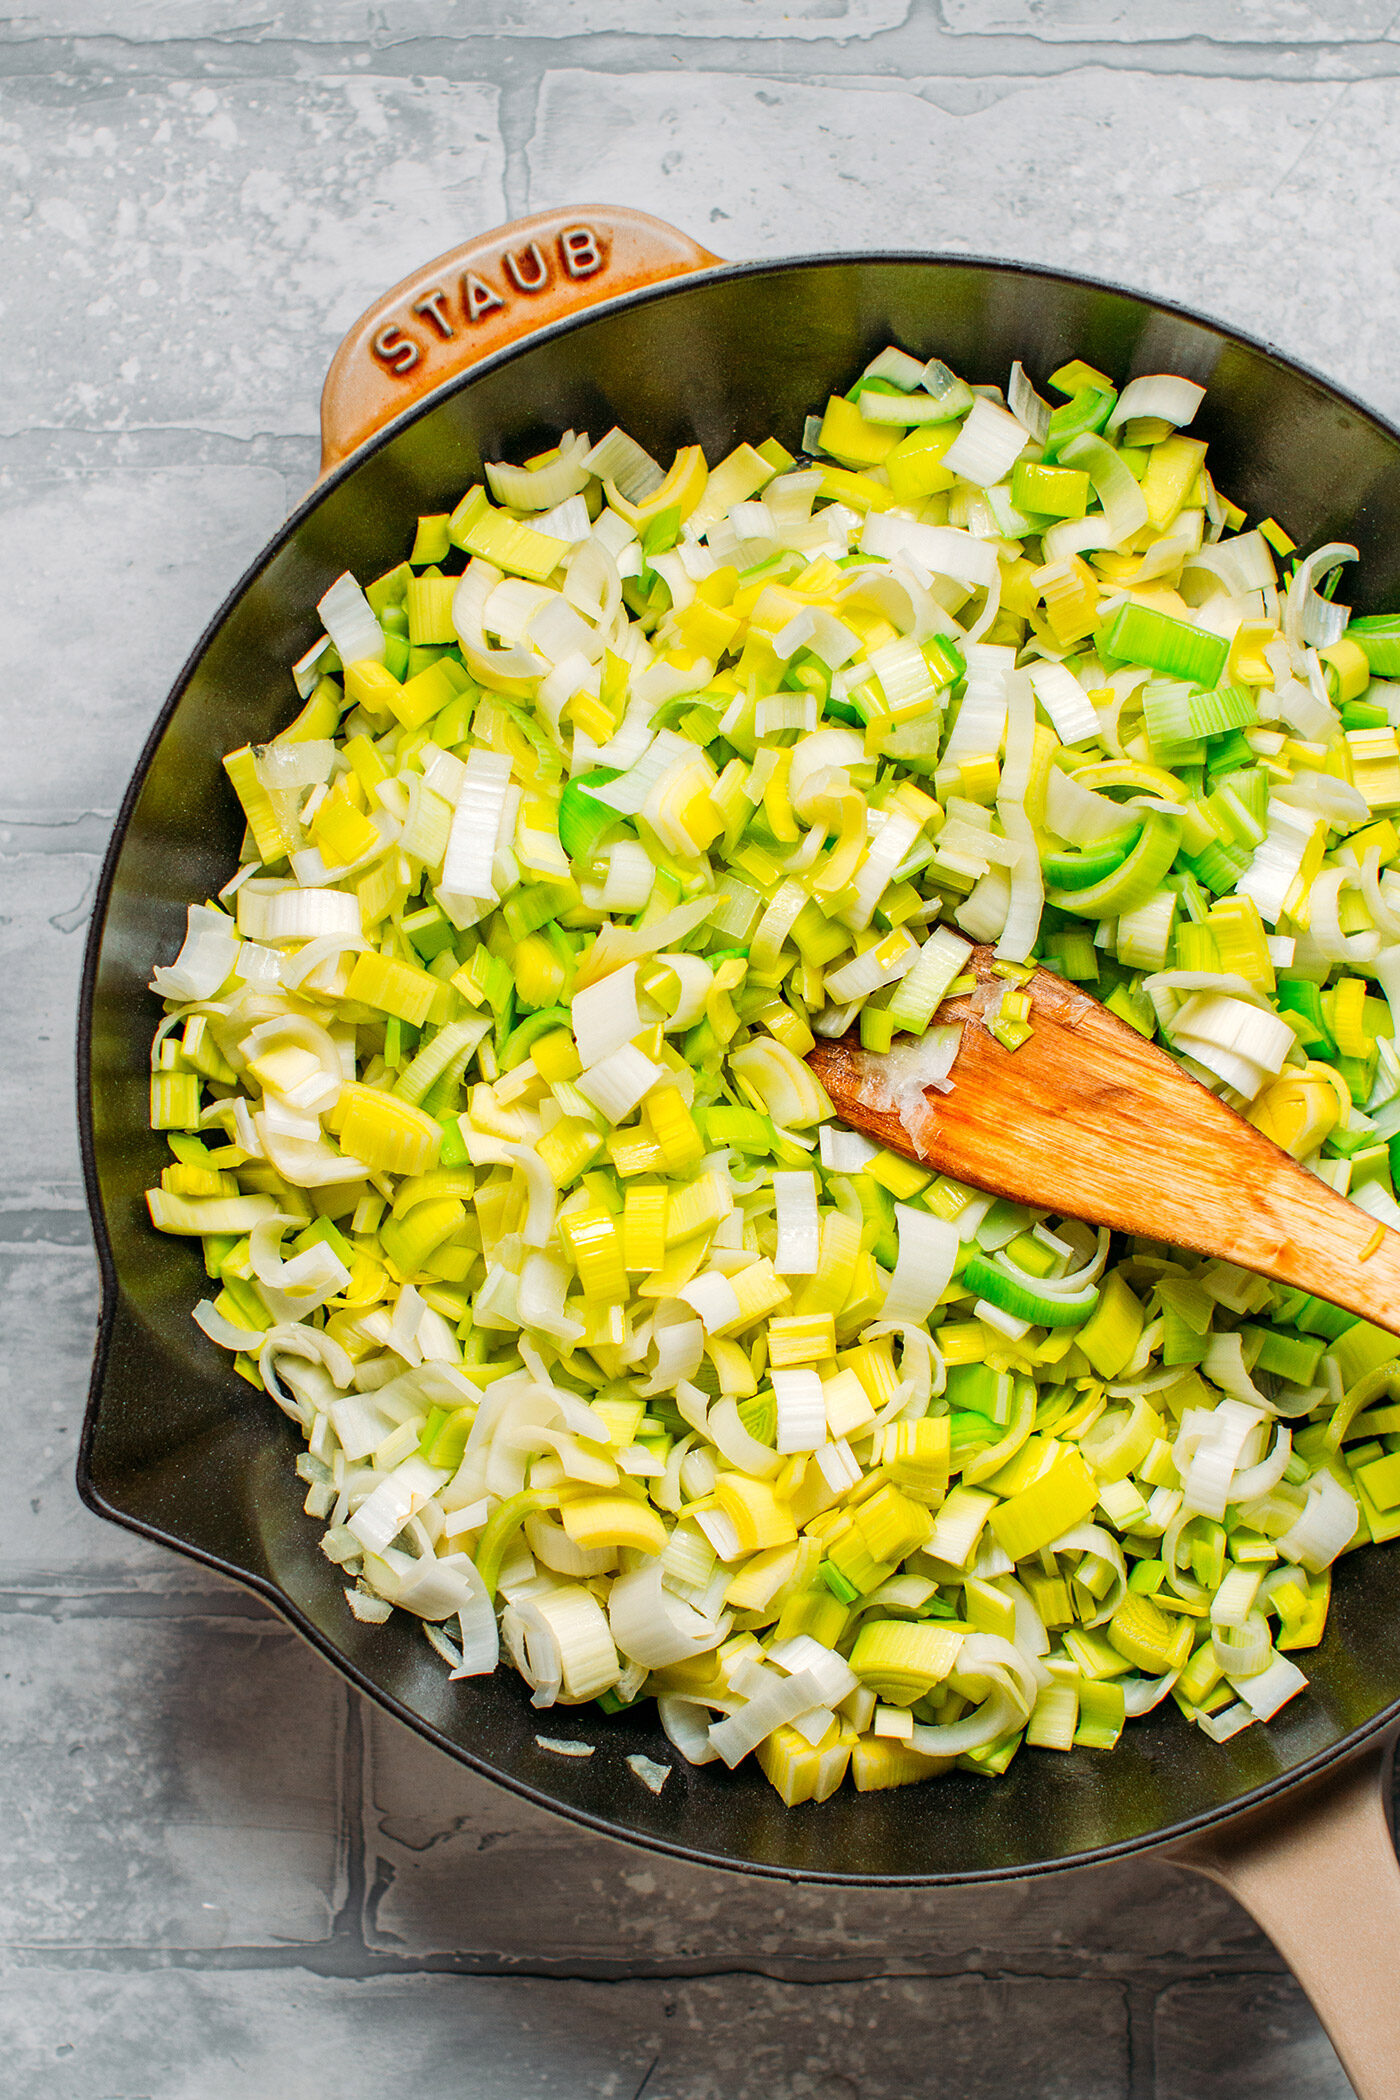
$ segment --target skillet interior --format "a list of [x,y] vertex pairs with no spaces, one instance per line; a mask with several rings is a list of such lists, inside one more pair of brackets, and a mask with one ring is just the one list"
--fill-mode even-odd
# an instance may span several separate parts
[[[513,1674],[452,1686],[413,1623],[400,1614],[382,1630],[352,1621],[293,1472],[297,1432],[239,1378],[188,1318],[204,1283],[198,1245],[154,1234],[141,1195],[168,1155],[147,1127],[148,1042],[160,1008],[144,988],[151,964],[179,947],[186,904],[218,889],[234,865],[243,823],[218,761],[225,748],[274,735],[298,706],[286,668],[316,637],[315,599],[344,567],[369,577],[402,558],[415,514],[448,509],[487,458],[528,456],[569,425],[599,434],[618,421],[660,457],[697,440],[715,460],[742,437],[800,443],[804,416],[888,340],[941,356],[975,382],[1001,381],[1017,355],[1037,381],[1076,353],[1116,375],[1169,369],[1210,384],[1199,425],[1221,485],[1255,517],[1273,510],[1303,545],[1352,538],[1363,556],[1352,591],[1362,611],[1400,605],[1400,438],[1334,389],[1256,344],[1104,286],[1004,265],[894,257],[735,267],[646,294],[500,355],[365,450],[296,515],[219,613],[168,702],[122,809],[94,914],[84,985],[79,1084],[85,1163],[104,1282],[104,1313],[79,1469],[79,1487],[94,1510],[254,1585],[367,1691],[454,1756],[536,1800],[610,1833],[739,1868],[815,1878],[935,1881],[1023,1874],[1149,1843],[1274,1791],[1385,1720],[1400,1701],[1400,1554],[1371,1547],[1340,1564],[1325,1647],[1302,1658],[1313,1687],[1275,1722],[1218,1747],[1167,1710],[1129,1727],[1116,1753],[1024,1754],[996,1784],[958,1771],[928,1785],[786,1811],[754,1766],[689,1768],[667,1750],[654,1719],[559,1709],[542,1718]],[[660,1798],[645,1792],[623,1761],[641,1750],[677,1767]],[[562,1759],[536,1747],[536,1728],[598,1744],[592,1759]]]

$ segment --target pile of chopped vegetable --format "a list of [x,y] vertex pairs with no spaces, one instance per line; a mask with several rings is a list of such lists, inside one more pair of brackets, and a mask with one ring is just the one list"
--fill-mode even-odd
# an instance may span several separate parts
[[1105,1749],[1163,1698],[1222,1743],[1306,1687],[1291,1654],[1320,1642],[1338,1554],[1400,1533],[1400,1343],[1362,1320],[1231,1266],[1014,1207],[880,1149],[839,1124],[804,1058],[819,1033],[890,1051],[894,1099],[957,1082],[934,1018],[978,943],[994,943],[1006,990],[989,1023],[1013,1051],[1033,1030],[1032,961],[1079,982],[1382,1226],[1400,1224],[1392,1183],[1400,1121],[1399,617],[1354,619],[1329,597],[1348,546],[1299,555],[1277,521],[1254,526],[1214,486],[1192,424],[1203,389],[1174,375],[1114,381],[1077,360],[1049,377],[1053,409],[1015,365],[1005,394],[891,348],[805,429],[801,459],[771,438],[710,465],[694,445],[663,469],[620,429],[487,471],[450,514],[420,517],[408,560],[364,586],[344,574],[319,603],[325,634],[294,669],[303,710],[273,742],[223,761],[248,823],[239,869],[152,984],[167,1009],[153,1045],[152,1119],[175,1155],[148,1203],[159,1230],[200,1237],[212,1290],[193,1317],[306,1438],[296,1465],[357,1619],[414,1613],[455,1679],[492,1671],[503,1647],[538,1705],[656,1701],[669,1742],[690,1762],[756,1760],[788,1805],[964,1768],[999,1775],[1020,1747]]

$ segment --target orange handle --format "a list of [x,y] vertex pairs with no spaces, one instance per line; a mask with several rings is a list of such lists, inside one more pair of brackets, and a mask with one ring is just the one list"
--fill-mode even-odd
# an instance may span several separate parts
[[1387,1809],[1396,1736],[1390,1731],[1341,1770],[1289,1791],[1281,1799],[1165,1851],[1172,1863],[1215,1880],[1249,1911],[1293,1969],[1330,2038],[1360,2100],[1393,2100],[1400,2091],[1400,2016],[1395,1999],[1400,1967],[1400,1877]]
[[464,244],[410,275],[367,310],[347,333],[330,366],[321,399],[322,477],[394,417],[479,360],[553,322],[640,287],[703,270],[720,259],[666,223],[630,208],[607,206],[542,212]]

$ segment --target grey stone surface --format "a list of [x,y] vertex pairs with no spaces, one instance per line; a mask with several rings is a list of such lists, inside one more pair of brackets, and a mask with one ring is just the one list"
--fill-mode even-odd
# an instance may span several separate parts
[[[1121,1996],[1109,1986],[975,1978],[830,1986],[820,1994],[755,1978],[599,1985],[418,1975],[343,1987],[309,1974],[170,1973],[133,1977],[26,1968],[0,1975],[0,2016],[12,2029],[6,2100],[364,2100],[386,2090],[410,2090],[421,2100],[630,2100],[845,2100],[1110,2100],[1122,2090],[1126,2054]],[[1050,2030],[1073,2045],[1046,2062],[1030,2042]]]
[[843,43],[871,38],[906,21],[912,0],[697,0],[683,9],[659,11],[645,0],[554,0],[547,11],[525,0],[383,0],[375,6],[337,0],[290,0],[290,4],[264,6],[253,0],[151,0],[137,11],[128,0],[52,0],[50,5],[25,9],[0,23],[15,40],[54,35],[113,35],[148,40],[237,36],[262,41],[288,38],[335,45],[361,41],[376,47],[406,39],[481,36],[515,39],[559,39],[608,33]]
[[[165,1566],[165,1558],[130,1534],[97,1521],[78,1501],[72,1486],[81,1408],[95,1333],[96,1267],[87,1244],[56,1244],[50,1239],[0,1246],[0,1397],[11,1460],[0,1480],[0,1587],[47,1578],[50,1582],[78,1569],[86,1574],[130,1567]],[[83,1213],[66,1205],[81,1202],[80,1190],[68,1183],[56,1190],[29,1187],[27,1208],[10,1212],[8,1229],[86,1235]],[[63,1210],[46,1208],[61,1198]]]
[[1197,1983],[1179,1985],[1163,1993],[1156,2009],[1157,2100],[1271,2100],[1282,2094],[1308,2095],[1308,2100],[1349,2100],[1352,2090],[1329,2043],[1292,1979],[1261,1983],[1250,1979],[1231,1984]]
[[324,1942],[344,1893],[337,1800],[347,1691],[278,1621],[231,1593],[226,1600],[175,1586],[165,1574],[155,1582],[58,1597],[31,1592],[5,1622],[6,1696],[0,1710],[0,1744],[8,1803],[24,1811],[0,1825],[0,1860],[7,1890],[0,1947],[168,1948],[283,1947]]
[[248,436],[314,427],[315,396],[305,374],[324,366],[346,326],[417,257],[430,257],[504,215],[496,89],[472,83],[355,77],[247,82],[171,79],[152,85],[94,74],[77,96],[50,73],[6,84],[3,137],[10,171],[10,352],[17,383],[6,388],[5,428],[127,429],[183,426]]
[[184,656],[232,583],[315,473],[316,396],[338,333],[403,270],[511,213],[604,197],[643,205],[734,257],[895,243],[1017,256],[1140,284],[1269,336],[1392,413],[1400,409],[1400,306],[1392,271],[1400,197],[1395,0],[692,0],[13,0],[0,22],[0,576],[0,984],[0,1420],[0,2094],[22,2100],[376,2100],[388,2088],[435,2100],[1061,2100],[1333,2100],[1347,2089],[1319,2026],[1272,1951],[1228,1898],[1150,1858],[979,1891],[877,1893],[780,1885],[692,1868],[582,1833],[460,1770],[358,1699],[260,1604],[86,1513],[71,1484],[97,1303],[70,1098],[72,1012],[93,881],[130,766]]
[[1310,362],[1391,414],[1400,411],[1400,349],[1393,323],[1393,237],[1400,187],[1390,141],[1400,120],[1400,76],[1343,85],[1129,73],[1093,64],[1041,79],[992,74],[974,80],[857,78],[816,84],[712,74],[627,74],[602,82],[578,69],[547,74],[529,156],[532,206],[560,203],[577,191],[576,166],[591,151],[591,179],[602,194],[647,195],[654,208],[731,256],[879,246],[1012,257],[1097,275],[1205,310]]
[[[687,1864],[581,1834],[442,1760],[400,1724],[375,1712],[368,1715],[364,1834],[370,1943],[377,1949],[426,1956],[452,1951],[471,1958],[646,1963],[755,1961],[790,1974],[844,1967],[929,1972],[970,1965],[998,1965],[1036,1973],[1122,1975],[1135,1962],[1169,1964],[1184,1943],[1201,1962],[1257,1961],[1260,1943],[1247,1918],[1217,1890],[1151,1859],[974,1890],[871,1891],[774,1883]],[[494,1900],[502,1884],[514,1891],[508,1907]]]
[[1160,9],[1143,6],[1140,0],[940,0],[943,25],[955,33],[981,35],[1025,34],[1048,41],[1146,43],[1202,37],[1221,44],[1263,43],[1287,46],[1307,43],[1364,42],[1383,39],[1392,33],[1396,14],[1390,0],[1180,0]]
[[[0,1144],[6,1207],[29,1214],[57,1205],[67,1209],[81,1202],[76,1169],[76,1121],[71,1088],[54,1082],[71,1064],[72,1017],[77,995],[88,907],[99,865],[100,831],[86,853],[60,850],[46,855],[8,851],[0,859],[0,962],[8,993],[24,1017],[24,1028],[17,1029],[0,1088],[4,1124]],[[31,1117],[28,1105],[47,1094],[48,1106],[43,1119]]]
[[[41,707],[15,707],[0,790],[0,847],[16,885],[4,933],[24,941],[36,993],[58,963],[53,946],[80,949],[83,882],[96,868],[127,780],[170,686],[207,621],[312,477],[311,463],[295,478],[266,463],[160,465],[150,459],[146,440],[109,440],[96,467],[53,458],[0,479],[0,561],[14,584],[9,611],[15,650],[6,667],[16,695],[45,693],[63,707],[76,732],[100,714],[101,734],[73,733],[69,750],[56,763],[52,713]],[[31,929],[19,904],[27,896],[35,911]],[[83,588],[75,588],[74,562],[81,551]]]

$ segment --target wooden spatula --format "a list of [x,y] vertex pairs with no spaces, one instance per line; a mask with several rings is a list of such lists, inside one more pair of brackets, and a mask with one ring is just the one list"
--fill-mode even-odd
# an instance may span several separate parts
[[965,1023],[948,1093],[927,1089],[918,1150],[895,1109],[881,1106],[880,1059],[851,1038],[819,1042],[807,1058],[843,1120],[894,1152],[1019,1203],[1214,1255],[1288,1285],[1294,1284],[1400,1334],[1400,1236],[1341,1198],[1097,1001],[1053,973],[1038,969],[1028,986],[1034,1034],[1012,1053],[989,1033],[982,1017],[1005,988],[988,947],[977,947],[969,960],[978,988],[941,1006],[934,1021]]

